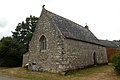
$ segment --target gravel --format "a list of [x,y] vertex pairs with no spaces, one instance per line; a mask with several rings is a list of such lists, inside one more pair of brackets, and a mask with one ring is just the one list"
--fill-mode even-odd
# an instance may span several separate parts
[[5,75],[0,75],[0,80],[26,80],[26,79],[14,77]]

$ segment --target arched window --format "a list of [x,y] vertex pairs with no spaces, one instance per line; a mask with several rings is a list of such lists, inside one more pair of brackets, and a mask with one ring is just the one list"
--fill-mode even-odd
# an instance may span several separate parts
[[40,39],[40,50],[46,50],[46,38],[43,34]]

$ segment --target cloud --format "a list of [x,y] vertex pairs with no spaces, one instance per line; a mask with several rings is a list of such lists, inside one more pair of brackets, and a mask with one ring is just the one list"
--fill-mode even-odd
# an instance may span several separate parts
[[4,18],[0,18],[0,28],[4,28],[8,23],[8,21]]

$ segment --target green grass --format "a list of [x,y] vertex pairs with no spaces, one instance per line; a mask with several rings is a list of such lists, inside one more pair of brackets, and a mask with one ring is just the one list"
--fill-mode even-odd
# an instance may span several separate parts
[[[21,67],[13,68],[0,68],[0,74],[9,75],[9,76],[13,76],[21,78],[24,78],[30,80],[82,80],[80,79],[84,77],[85,78],[90,77],[90,75],[94,76],[94,74],[101,73],[107,73],[108,75],[108,77],[112,75],[111,74],[114,74],[114,72],[111,72],[110,75],[108,73],[109,73],[108,70],[113,70],[113,66],[111,65],[101,65],[103,66],[99,66],[87,68],[79,70],[69,71],[66,76],[63,76],[59,74],[55,73],[45,72],[41,72],[26,70],[26,69]],[[117,76],[112,76],[114,77],[115,77]],[[100,78],[99,80],[101,80]]]
[[106,68],[107,69],[113,67],[109,65],[100,65],[102,66],[98,65],[100,66],[91,67],[78,70],[71,71],[67,73],[67,75],[76,76],[82,77],[87,76],[94,73],[104,72]]

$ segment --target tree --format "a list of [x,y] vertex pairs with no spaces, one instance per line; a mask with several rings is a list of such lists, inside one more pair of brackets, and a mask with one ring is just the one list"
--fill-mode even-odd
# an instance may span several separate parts
[[35,29],[38,18],[34,16],[29,16],[31,17],[27,17],[26,20],[21,23],[18,24],[14,32],[11,33],[13,33],[12,37],[3,37],[0,41],[0,66],[9,67],[21,66],[22,64],[22,60],[23,54],[27,52],[28,50],[29,41],[31,40],[33,33]]
[[38,18],[34,16],[29,15],[31,16],[29,17],[27,17],[26,20],[21,23],[18,24],[15,30],[15,32],[11,32],[14,34],[12,35],[14,40],[15,38],[19,43],[20,47],[19,45],[20,51],[20,53],[23,54],[27,52],[28,50],[29,45],[28,47],[29,43],[29,42],[31,39],[36,26],[36,24],[38,20]]
[[19,47],[18,49],[19,44],[18,41],[17,41],[11,37],[3,37],[0,41],[0,66],[11,67],[16,66],[20,66],[21,64],[22,56],[23,55],[19,54]]

